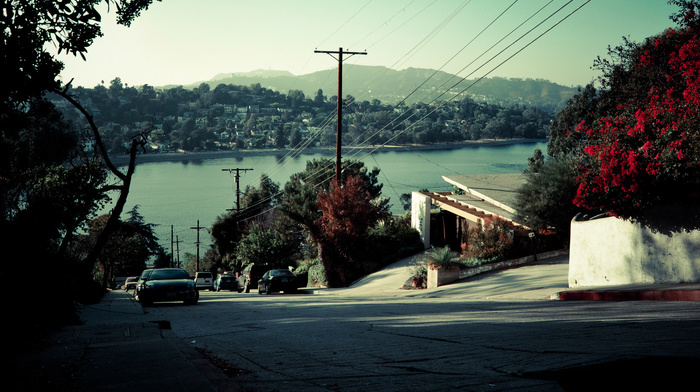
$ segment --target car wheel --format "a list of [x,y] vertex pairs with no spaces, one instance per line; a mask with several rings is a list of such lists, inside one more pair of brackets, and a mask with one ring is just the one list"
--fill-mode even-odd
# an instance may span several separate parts
[[262,294],[265,292],[259,288],[258,290],[258,294]]
[[271,286],[267,286],[265,289],[265,294],[268,295],[272,294]]

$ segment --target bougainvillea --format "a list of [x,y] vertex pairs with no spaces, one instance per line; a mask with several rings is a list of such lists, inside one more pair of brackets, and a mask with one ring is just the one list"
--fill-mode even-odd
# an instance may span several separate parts
[[[592,123],[581,122],[576,131],[587,136],[588,143],[584,150],[585,158],[578,181],[579,185],[574,204],[588,209],[605,211],[619,217],[636,218],[658,205],[692,205],[700,201],[700,29],[691,26],[680,30],[669,29],[661,35],[647,40],[644,44],[634,46],[631,60],[624,76],[615,75],[606,99],[613,97],[615,105],[607,105],[612,109],[601,115]],[[640,92],[640,86],[647,90]]]

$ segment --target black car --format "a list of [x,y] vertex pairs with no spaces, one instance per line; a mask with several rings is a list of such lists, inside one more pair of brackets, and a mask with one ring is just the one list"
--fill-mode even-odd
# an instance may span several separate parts
[[177,301],[182,301],[186,304],[193,305],[197,303],[199,298],[199,294],[194,281],[184,269],[176,268],[162,268],[144,271],[139,279],[139,283],[136,289],[136,299],[144,305],[149,305],[154,302]]
[[226,274],[219,274],[215,280],[213,286],[214,291],[227,290],[242,292],[240,291],[238,282],[235,276]]
[[278,292],[282,291],[286,293],[291,292],[296,292],[299,287],[301,287],[296,275],[287,269],[274,269],[266,272],[258,282],[258,290],[259,294],[270,294],[273,292]]
[[258,280],[265,274],[265,272],[271,269],[271,266],[264,264],[259,264],[251,263],[246,266],[243,270],[241,274],[238,279],[239,283],[240,290],[244,291],[249,294],[251,287],[255,288],[258,284]]

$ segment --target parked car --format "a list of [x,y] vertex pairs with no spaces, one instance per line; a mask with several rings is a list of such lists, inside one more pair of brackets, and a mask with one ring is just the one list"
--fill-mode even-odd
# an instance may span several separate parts
[[143,271],[139,277],[137,282],[136,291],[135,295],[138,294],[139,289],[142,285],[148,278],[152,272],[154,270],[152,269],[147,269]]
[[196,272],[195,276],[195,280],[197,289],[204,289],[213,290],[213,274],[210,272]]
[[270,294],[273,292],[285,292],[285,293],[297,291],[299,287],[301,287],[300,283],[295,274],[287,269],[275,269],[273,270],[268,270],[258,282],[258,290],[259,294]]
[[214,291],[227,290],[236,291],[240,292],[238,282],[235,276],[227,274],[219,274],[215,280],[213,285]]
[[258,281],[265,273],[272,268],[268,265],[264,264],[257,264],[251,263],[243,269],[242,273],[238,279],[239,285],[245,293],[249,293],[251,287],[257,287]]
[[112,287],[115,291],[116,290],[124,288],[124,284],[126,280],[127,277],[115,277],[116,278],[113,278]]
[[145,270],[141,276],[136,291],[136,299],[144,305],[149,305],[154,302],[177,301],[182,301],[186,304],[194,305],[198,302],[199,294],[194,281],[184,269],[178,268],[158,268],[160,269]]
[[136,289],[138,283],[139,277],[137,276],[130,276],[132,277],[127,277],[124,284],[124,290],[127,291],[134,289]]

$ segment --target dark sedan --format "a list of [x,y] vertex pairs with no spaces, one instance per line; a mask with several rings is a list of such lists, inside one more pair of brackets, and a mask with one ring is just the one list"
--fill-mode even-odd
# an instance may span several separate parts
[[197,303],[199,298],[199,294],[194,281],[185,270],[178,268],[163,268],[159,269],[154,269],[144,278],[143,274],[139,283],[136,289],[136,299],[144,305],[149,305],[154,302],[177,301],[182,301],[186,304],[193,305]]
[[227,290],[242,292],[239,288],[238,282],[235,276],[231,275],[223,274],[219,274],[215,280],[213,285],[214,291]]
[[276,269],[267,271],[258,282],[258,290],[259,294],[270,294],[273,292],[295,292],[301,285],[295,274],[288,270],[284,269]]

